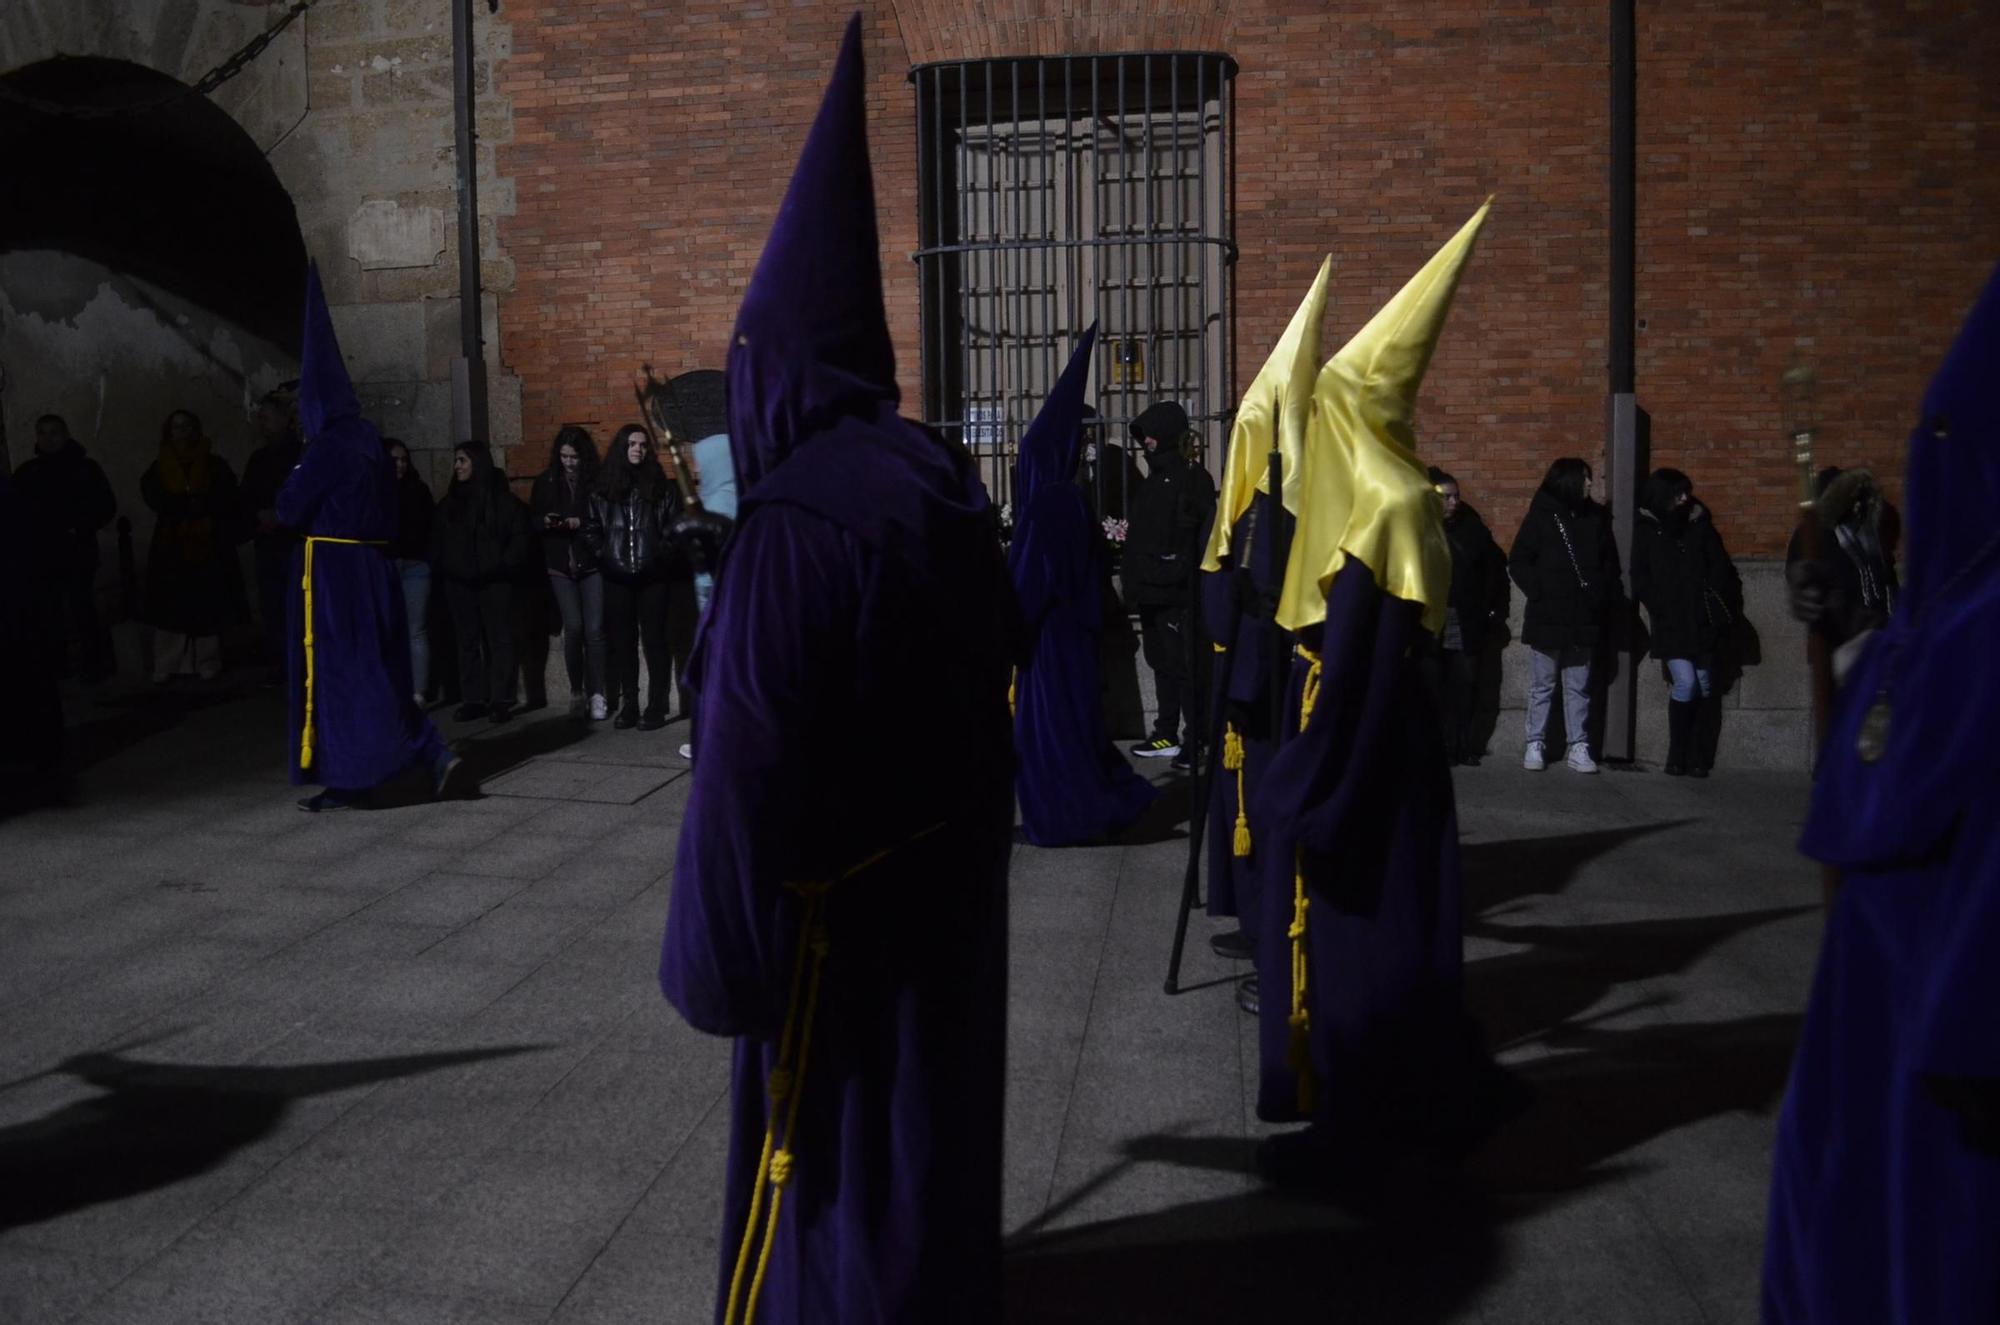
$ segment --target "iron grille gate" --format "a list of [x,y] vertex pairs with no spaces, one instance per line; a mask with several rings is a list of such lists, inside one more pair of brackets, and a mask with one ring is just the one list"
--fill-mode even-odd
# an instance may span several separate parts
[[[1225,439],[1233,404],[1233,178],[1229,169],[1231,87],[1237,66],[1222,54],[1177,52],[1009,59],[922,65],[911,71],[917,94],[923,413],[926,420],[973,451],[994,500],[1010,504],[1014,448],[1087,325],[1100,322],[1089,397],[1103,420],[1105,440],[1123,444],[1130,420],[1155,400],[1177,400],[1189,413],[1201,462]],[[1122,517],[1133,469],[1128,463],[1090,463],[1085,474],[1099,514]]]

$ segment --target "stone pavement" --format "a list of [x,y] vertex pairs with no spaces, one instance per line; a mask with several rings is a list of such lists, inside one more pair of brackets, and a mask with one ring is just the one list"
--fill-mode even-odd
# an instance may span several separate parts
[[[674,754],[686,728],[620,733],[544,715],[458,734],[488,777],[485,799],[314,817],[296,812],[283,781],[279,698],[266,692],[143,701],[77,729],[81,775],[69,801],[0,818],[0,1320],[11,1322],[491,1323],[707,1321],[717,1267],[727,1045],[689,1031],[657,996],[653,973],[687,771]],[[1007,1197],[1009,1319],[1027,1322],[1753,1322],[1772,1123],[1817,944],[1816,874],[1789,851],[1806,795],[1798,774],[1724,772],[1705,783],[1638,773],[1528,775],[1499,755],[1459,779],[1467,854],[1469,990],[1494,1044],[1538,1089],[1534,1107],[1487,1143],[1463,1187],[1364,1217],[1263,1195],[1252,1178],[1253,1031],[1197,918],[1181,996],[1161,991],[1184,841],[1054,852],[1018,847],[1014,861]]]

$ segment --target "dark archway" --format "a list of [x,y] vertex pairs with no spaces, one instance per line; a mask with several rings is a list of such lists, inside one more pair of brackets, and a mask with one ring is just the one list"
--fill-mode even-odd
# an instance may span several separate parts
[[[126,61],[60,56],[0,76],[0,215],[0,252],[31,249],[63,250],[147,280],[194,301],[294,354],[298,348],[305,250],[292,200],[253,141],[231,117],[205,97],[184,94],[155,106],[185,86],[171,77]],[[76,108],[145,107],[116,115],[64,114],[36,102]]]

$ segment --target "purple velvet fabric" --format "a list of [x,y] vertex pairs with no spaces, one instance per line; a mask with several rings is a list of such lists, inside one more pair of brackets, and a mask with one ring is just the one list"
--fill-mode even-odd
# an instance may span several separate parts
[[[300,767],[300,740],[305,704],[304,544],[293,550],[293,574],[287,589],[289,706],[287,757],[291,780],[355,792],[376,786],[415,763],[431,765],[446,752],[442,736],[414,703],[406,613],[399,577],[385,547],[322,543],[313,548],[313,597],[315,746],[311,766]],[[390,543],[396,535],[400,510],[393,468],[374,426],[362,418],[346,372],[314,267],[309,269],[299,406],[309,445],[277,496],[279,523],[307,535]]]
[[[1269,1121],[1301,1120],[1296,1077],[1288,1066],[1294,849],[1301,851],[1310,904],[1307,931],[1311,1059],[1318,1083],[1311,1120],[1322,1145],[1370,1162],[1398,1144],[1420,1144],[1450,1130],[1464,1105],[1473,1036],[1462,1006],[1462,886],[1453,790],[1440,733],[1409,650],[1421,632],[1418,606],[1384,593],[1361,562],[1350,560],[1329,585],[1323,634],[1323,672],[1310,723],[1277,750],[1253,800],[1263,897],[1257,959],[1261,991],[1259,1116]],[[1305,662],[1295,664],[1286,725],[1296,731]]]
[[990,505],[966,454],[896,415],[893,357],[881,311],[857,21],[851,24],[822,109],[741,310],[729,358],[730,434],[744,494],[689,669],[698,700],[694,778],[680,836],[659,977],[665,997],[699,1030],[737,1037],[718,1318],[746,1229],[805,904],[792,884],[832,881],[824,902],[827,954],[803,1080],[793,1161],[758,1322],[981,1321],[998,1319],[1006,990],[1006,877],[1014,809],[1006,691],[1014,615]]
[[[2000,546],[1993,515],[2000,498],[2000,274],[1994,275],[1934,380],[1910,443],[1907,483],[1908,577],[1894,616],[1842,684],[1822,754],[1801,850],[1843,872],[1779,1126],[1764,1269],[1764,1319],[1783,1325],[1970,1325],[2000,1320],[2000,925],[2000,710],[1992,680],[2000,671]],[[1878,703],[1887,704],[1889,723],[1877,760],[1860,753],[1861,730]]]
[[1111,739],[1106,719],[1100,645],[1103,630],[1102,541],[1081,486],[1074,479],[1080,456],[1084,394],[1096,328],[1086,330],[1044,406],[1021,440],[1014,487],[1017,516],[1008,562],[1030,649],[1016,677],[1014,734],[1019,766],[1016,788],[1024,837],[1038,846],[1056,847],[1102,840],[1133,824],[1153,801],[1158,791],[1132,769]]

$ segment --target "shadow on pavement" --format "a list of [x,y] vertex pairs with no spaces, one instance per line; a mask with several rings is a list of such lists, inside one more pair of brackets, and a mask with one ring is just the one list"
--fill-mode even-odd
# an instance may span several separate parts
[[101,1094],[65,1106],[32,1121],[0,1128],[0,1229],[40,1222],[97,1204],[122,1200],[205,1173],[275,1130],[297,1100],[489,1059],[535,1051],[542,1046],[519,1045],[282,1067],[230,1067],[144,1062],[113,1052],[77,1055],[26,1081],[53,1075],[71,1076],[100,1088]]

